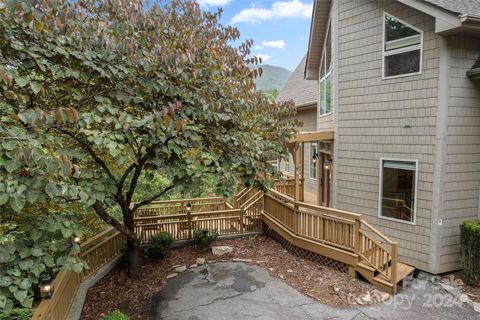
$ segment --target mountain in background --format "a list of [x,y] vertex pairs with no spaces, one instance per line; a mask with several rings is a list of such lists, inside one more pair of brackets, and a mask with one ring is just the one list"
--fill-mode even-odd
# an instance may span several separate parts
[[257,77],[255,81],[257,89],[264,92],[270,92],[276,89],[279,91],[285,84],[292,73],[291,71],[287,69],[282,67],[269,65],[263,65],[251,67],[251,69],[261,67],[263,72],[261,77]]

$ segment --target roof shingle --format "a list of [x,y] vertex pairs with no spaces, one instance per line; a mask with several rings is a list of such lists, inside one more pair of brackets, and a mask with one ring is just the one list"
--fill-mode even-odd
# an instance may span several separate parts
[[480,0],[422,0],[426,2],[442,8],[448,11],[460,14],[465,14],[476,15],[480,16]]
[[308,80],[304,79],[304,74],[306,59],[306,55],[301,61],[284,86],[280,91],[276,99],[276,102],[293,100],[296,107],[301,107],[309,105],[316,104],[318,99],[318,85],[316,80]]

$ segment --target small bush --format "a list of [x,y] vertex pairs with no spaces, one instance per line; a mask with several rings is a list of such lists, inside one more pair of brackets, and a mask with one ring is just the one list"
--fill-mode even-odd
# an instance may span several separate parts
[[103,320],[129,320],[130,318],[126,315],[120,311],[116,310],[118,311],[115,311],[100,319]]
[[195,241],[202,246],[207,247],[211,245],[218,237],[218,233],[216,229],[211,231],[207,229],[196,229],[193,234]]
[[461,246],[462,260],[464,279],[465,282],[470,285],[480,285],[480,220],[476,221],[465,221],[461,224],[460,228],[461,232]]
[[31,309],[23,308],[14,308],[8,313],[1,313],[0,316],[0,320],[30,320],[32,317],[33,313]]
[[250,248],[254,248],[256,246],[257,240],[257,236],[255,235],[248,237],[248,245]]
[[155,235],[150,238],[150,243],[146,244],[144,248],[145,253],[151,258],[164,257],[167,253],[173,242],[173,235],[168,232],[163,231],[156,235]]

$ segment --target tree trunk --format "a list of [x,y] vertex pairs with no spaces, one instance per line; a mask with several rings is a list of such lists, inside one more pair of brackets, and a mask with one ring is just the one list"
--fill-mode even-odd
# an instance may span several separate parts
[[134,239],[128,238],[127,243],[127,251],[128,271],[129,277],[133,278],[137,278],[139,275],[139,264],[140,248],[140,244],[139,239],[135,238]]

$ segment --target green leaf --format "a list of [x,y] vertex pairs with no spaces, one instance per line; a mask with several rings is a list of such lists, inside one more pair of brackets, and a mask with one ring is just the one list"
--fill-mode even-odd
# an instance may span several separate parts
[[20,257],[20,258],[24,259],[30,256],[31,255],[31,251],[30,248],[25,248],[21,249],[19,253]]
[[30,81],[30,86],[34,94],[36,95],[41,91],[42,87],[38,82],[34,81],[32,81],[31,83]]
[[43,250],[40,248],[36,247],[31,250],[33,256],[38,257],[42,255],[43,254]]
[[56,184],[54,182],[50,181],[46,186],[45,188],[45,192],[47,193],[50,198],[54,198],[57,195],[59,191]]
[[31,268],[33,264],[33,260],[31,259],[27,259],[25,260],[21,260],[18,264],[18,265],[21,270],[27,270]]
[[5,193],[1,193],[0,196],[0,206],[5,204],[9,199],[9,196]]
[[14,211],[18,212],[23,209],[24,206],[26,202],[26,200],[25,196],[16,194],[14,194],[10,199],[10,203],[11,207]]
[[31,189],[27,191],[26,196],[27,201],[31,204],[35,203],[37,200],[40,194],[37,190],[36,190]]
[[8,173],[11,173],[18,169],[20,166],[21,165],[20,162],[13,160],[7,160],[4,165],[4,167]]
[[29,83],[29,80],[25,79],[26,78],[17,77],[16,76],[15,81],[19,87],[23,88],[24,87]]
[[42,258],[44,263],[47,267],[52,268],[55,264],[53,257],[49,256],[45,256]]

